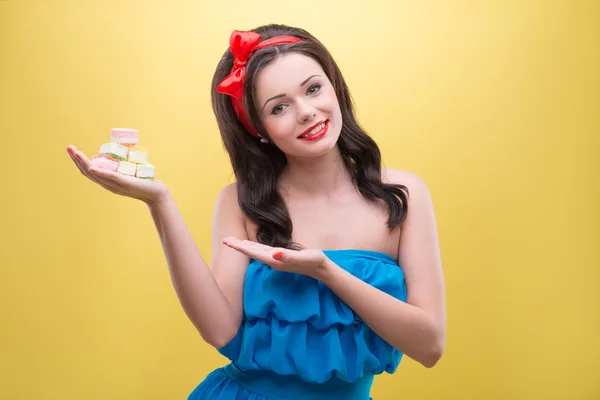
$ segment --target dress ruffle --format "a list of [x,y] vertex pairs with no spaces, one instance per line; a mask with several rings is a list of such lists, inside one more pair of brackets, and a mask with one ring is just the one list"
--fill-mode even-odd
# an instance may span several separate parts
[[[244,318],[237,334],[228,344],[218,350],[244,371],[259,370],[269,370],[281,375],[297,375],[307,382],[322,383],[333,377],[346,382],[353,382],[368,375],[380,374],[384,372],[394,373],[403,355],[371,330],[349,307],[321,282],[303,275],[277,271],[253,259],[246,273],[244,295]],[[326,250],[325,254],[335,263],[353,275],[371,285],[401,300],[406,302],[406,290],[404,274],[394,259],[388,255],[373,250]]]

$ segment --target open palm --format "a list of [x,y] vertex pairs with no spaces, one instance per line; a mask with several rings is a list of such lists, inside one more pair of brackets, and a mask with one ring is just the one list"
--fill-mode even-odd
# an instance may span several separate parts
[[254,259],[270,266],[276,270],[301,274],[313,277],[315,277],[319,269],[325,265],[327,258],[323,251],[316,249],[294,250],[269,246],[254,241],[242,240],[230,237],[223,240],[224,244]]
[[74,146],[68,146],[67,151],[74,163],[82,174],[93,182],[114,193],[120,195],[138,199],[148,203],[154,202],[167,192],[166,185],[157,180],[152,180],[140,179],[104,169],[97,169],[91,168],[91,162],[86,155]]

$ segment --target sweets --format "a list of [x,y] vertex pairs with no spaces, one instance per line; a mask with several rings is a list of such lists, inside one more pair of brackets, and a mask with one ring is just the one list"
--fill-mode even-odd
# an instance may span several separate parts
[[127,160],[129,149],[127,146],[116,143],[111,142],[104,144],[100,146],[99,154],[105,154],[115,159],[125,161]]
[[129,145],[134,145],[138,144],[138,130],[134,129],[122,128],[112,128],[110,136],[110,142],[119,143]]
[[97,154],[92,157],[92,167],[107,169],[116,172],[118,169],[119,164],[119,160],[115,159],[108,155],[104,154]]
[[146,147],[138,145],[134,145],[129,147],[128,161],[140,164],[149,162],[148,161],[148,150]]
[[154,178],[155,168],[152,164],[146,163],[144,164],[138,164],[136,173],[136,177],[143,179],[148,179],[153,180]]
[[139,144],[138,130],[125,128],[112,128],[110,136],[110,142],[102,144],[98,153],[92,157],[92,166],[106,169],[126,175],[144,179],[153,180],[155,175],[155,166],[148,162],[148,148]]
[[118,172],[125,175],[135,176],[136,174],[137,168],[137,164],[131,162],[125,161],[120,161],[118,167],[117,172]]

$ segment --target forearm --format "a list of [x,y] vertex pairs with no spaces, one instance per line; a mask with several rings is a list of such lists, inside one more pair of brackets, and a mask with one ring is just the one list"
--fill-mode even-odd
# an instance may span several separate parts
[[436,324],[434,318],[422,309],[404,302],[362,281],[329,260],[326,265],[319,274],[318,278],[349,306],[372,330],[390,344],[411,358],[427,367],[432,367],[439,359],[443,351],[444,344],[441,329]]
[[236,319],[231,306],[221,291],[210,270],[200,253],[183,219],[173,198],[168,193],[159,201],[148,205],[161,242],[168,265],[171,279],[181,305],[190,320],[207,343],[219,348],[223,343],[223,339],[228,337],[239,329],[239,323]]

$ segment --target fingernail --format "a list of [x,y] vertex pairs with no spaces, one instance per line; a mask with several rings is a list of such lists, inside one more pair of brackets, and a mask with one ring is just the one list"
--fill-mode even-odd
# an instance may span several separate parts
[[281,260],[283,256],[283,253],[281,252],[276,252],[273,256],[273,258],[277,260]]

